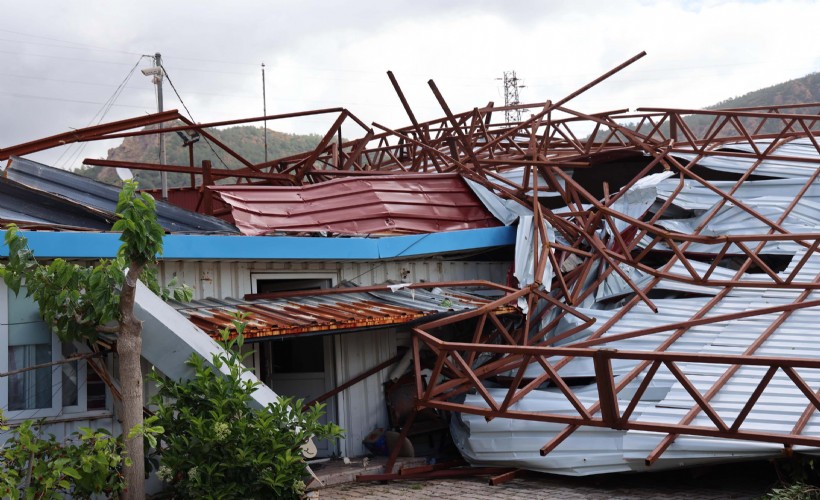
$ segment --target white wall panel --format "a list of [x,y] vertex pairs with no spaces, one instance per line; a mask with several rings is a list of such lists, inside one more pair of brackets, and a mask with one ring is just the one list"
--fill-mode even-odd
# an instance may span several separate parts
[[336,273],[338,280],[350,281],[362,286],[378,285],[387,281],[410,282],[432,282],[462,280],[487,280],[505,284],[508,269],[510,264],[506,262],[487,262],[445,261],[428,259],[415,261],[331,262],[276,261],[260,262],[171,261],[162,261],[161,266],[161,281],[166,284],[175,276],[193,288],[195,300],[210,297],[224,298],[229,296],[239,298],[248,293],[252,293],[251,273],[258,272],[329,272]]
[[[361,444],[366,435],[376,428],[387,428],[388,420],[383,385],[389,372],[387,368],[344,391],[337,400],[340,411],[340,423],[346,431],[346,437],[342,445],[342,453],[348,456],[359,456],[369,453]],[[367,332],[342,334],[337,336],[337,383],[342,383],[393,357],[396,352],[395,333],[392,329]]]

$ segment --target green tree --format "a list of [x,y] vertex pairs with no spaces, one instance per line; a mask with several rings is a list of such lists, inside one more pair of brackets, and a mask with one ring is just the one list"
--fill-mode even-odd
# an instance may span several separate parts
[[[137,183],[126,182],[120,194],[116,210],[119,218],[112,229],[121,232],[122,244],[116,258],[100,261],[96,266],[80,266],[58,258],[46,265],[38,263],[24,238],[13,225],[8,228],[5,241],[9,249],[8,263],[0,268],[0,273],[9,288],[17,294],[25,281],[26,293],[36,301],[44,319],[63,341],[84,340],[93,341],[100,332],[118,333],[119,378],[122,389],[122,421],[126,452],[130,460],[124,470],[127,487],[125,498],[144,499],[144,443],[142,433],[130,431],[143,428],[143,379],[140,365],[141,349],[141,322],[134,314],[134,302],[137,283],[140,279],[155,291],[166,295],[170,292],[158,288],[155,265],[162,250],[163,229],[157,222],[154,199],[146,194],[137,194]],[[174,289],[175,299],[190,300],[190,288]]]
[[228,330],[221,331],[224,351],[214,354],[211,367],[200,357],[193,354],[187,363],[195,370],[194,378],[182,381],[168,380],[156,373],[151,375],[159,390],[152,402],[156,407],[157,424],[166,431],[160,436],[157,451],[161,458],[159,476],[168,483],[172,494],[177,498],[299,498],[304,494],[306,467],[301,455],[301,447],[313,436],[318,439],[342,436],[341,428],[332,423],[321,425],[322,405],[316,405],[307,410],[302,410],[302,402],[283,398],[265,408],[252,408],[252,394],[261,383],[242,376],[250,370],[241,362],[244,356],[239,353],[243,340],[244,323],[237,318],[233,323],[239,335],[230,339]]

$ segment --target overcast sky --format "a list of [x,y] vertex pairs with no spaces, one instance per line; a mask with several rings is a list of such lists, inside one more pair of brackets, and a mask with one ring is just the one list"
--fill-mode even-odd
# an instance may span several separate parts
[[[112,0],[50,1],[27,0],[4,3],[0,28],[0,148],[97,123],[105,110],[105,122],[137,116],[156,111],[154,86],[139,70],[151,66],[151,60],[140,56],[160,52],[169,78],[198,123],[262,115],[261,63],[266,63],[267,114],[343,106],[367,123],[376,121],[396,129],[409,123],[385,72],[393,70],[420,120],[443,116],[426,82],[433,78],[454,112],[466,111],[491,101],[503,104],[502,74],[514,70],[525,87],[519,91],[522,103],[558,99],[644,49],[648,56],[567,105],[585,112],[644,106],[697,108],[817,71],[820,66],[820,44],[816,43],[820,1],[652,1],[444,0],[252,1],[116,1]],[[82,157],[104,157],[106,148],[117,144],[96,144],[80,150],[62,150],[31,157],[57,166],[76,166]],[[325,133],[328,123],[314,119],[269,123],[269,128],[286,132]],[[183,108],[167,80],[164,87],[165,109]],[[111,107],[105,105],[127,80]],[[361,135],[353,129],[345,137]]]

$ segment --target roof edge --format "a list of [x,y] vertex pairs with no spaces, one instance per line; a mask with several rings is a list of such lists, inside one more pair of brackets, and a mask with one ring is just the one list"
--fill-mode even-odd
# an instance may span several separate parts
[[[516,228],[512,226],[504,226],[446,232],[376,238],[353,237],[341,238],[276,236],[196,235],[170,234],[164,236],[162,260],[174,260],[370,260],[395,259],[491,248],[515,244]],[[32,231],[21,230],[20,234],[28,238],[30,247],[38,258],[94,259],[115,257],[120,246],[119,233],[62,232]],[[8,248],[4,243],[0,248],[0,258],[8,256]],[[0,238],[4,238],[6,231],[0,229]]]

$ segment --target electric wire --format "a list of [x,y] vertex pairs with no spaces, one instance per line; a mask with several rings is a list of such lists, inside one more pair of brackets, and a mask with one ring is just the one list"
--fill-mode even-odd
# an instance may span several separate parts
[[[173,90],[192,122],[196,122],[187,106],[178,91],[164,66],[160,63],[160,68],[162,69],[163,73],[167,79]],[[215,149],[211,143],[207,138],[203,136],[203,138],[209,147],[211,151],[214,155],[227,170],[228,166]]]
[[[139,58],[112,94],[103,105],[87,123],[86,127],[93,125],[96,119],[96,124],[101,123],[105,118],[117,100],[124,90],[127,83],[133,75],[139,64],[145,56],[140,56]],[[77,143],[70,146],[64,150],[55,162],[55,166],[59,166],[62,159],[67,154],[66,160],[60,168],[64,168],[75,162],[86,148],[87,143]]]
[[[373,265],[367,270],[359,274],[348,280],[355,283],[357,279],[366,274],[370,273],[385,266],[388,262],[384,261],[376,265]],[[433,233],[427,233],[422,236],[414,241],[409,245],[403,249],[397,254],[393,257],[400,257],[407,251],[414,246],[424,240]]]

